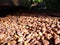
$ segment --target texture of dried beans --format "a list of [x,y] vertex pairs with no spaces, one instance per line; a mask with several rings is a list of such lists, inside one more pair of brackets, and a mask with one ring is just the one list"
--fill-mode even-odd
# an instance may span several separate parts
[[[53,17],[45,16],[47,17],[43,16],[36,16],[38,17],[34,16],[5,16],[7,17],[0,18],[0,45],[60,45],[60,18],[58,17]],[[27,15],[29,14],[24,14]],[[35,14],[30,14],[33,15]],[[23,14],[22,13],[22,15],[23,15]],[[37,13],[37,15],[38,15],[38,14]]]

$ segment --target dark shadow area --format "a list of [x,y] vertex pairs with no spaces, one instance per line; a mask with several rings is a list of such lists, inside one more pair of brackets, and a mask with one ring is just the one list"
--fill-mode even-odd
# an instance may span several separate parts
[[33,13],[34,13],[38,14],[36,13],[41,14],[46,13],[46,10],[40,9],[42,10],[36,10],[31,8],[18,6],[19,7],[11,7],[3,6],[5,7],[1,7],[0,10],[0,17],[3,17],[10,14],[15,14],[19,12],[20,13],[28,13],[26,14],[30,13],[28,14]]
[[3,6],[1,7],[0,8],[0,17],[3,17],[7,15],[16,13],[20,11],[22,11],[27,9],[29,8],[23,7],[11,7],[7,6]]
[[[6,16],[10,14],[16,14],[19,12],[19,13],[23,13],[32,14],[32,13],[36,14],[34,13],[39,14],[45,16],[46,16],[59,17],[60,15],[60,10],[56,10],[58,9],[54,10],[45,9],[44,11],[44,9],[36,10],[31,8],[18,6],[19,7],[11,7],[3,6],[5,7],[0,7],[0,17],[2,17]],[[37,14],[36,16],[38,16]],[[17,16],[18,15],[16,15],[16,16]],[[28,16],[29,16],[29,15],[28,14]]]
[[46,14],[47,15],[55,17],[60,17],[60,9],[58,8],[54,9],[47,9]]

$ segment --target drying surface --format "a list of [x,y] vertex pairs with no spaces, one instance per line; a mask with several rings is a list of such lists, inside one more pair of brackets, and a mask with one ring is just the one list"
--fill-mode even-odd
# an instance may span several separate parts
[[[0,16],[0,45],[56,45],[56,44],[60,45],[60,17],[56,17],[44,16],[24,16],[25,15],[30,15],[30,14],[23,14],[25,13],[21,14],[21,16],[13,16],[15,15],[11,16],[7,16],[2,18]],[[32,14],[31,15],[35,15],[36,14]],[[37,15],[39,15],[38,13]],[[22,16],[22,15],[23,15],[23,16]]]

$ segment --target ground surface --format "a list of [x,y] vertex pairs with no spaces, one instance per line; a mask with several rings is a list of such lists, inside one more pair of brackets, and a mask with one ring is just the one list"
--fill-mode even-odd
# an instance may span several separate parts
[[[4,17],[0,17],[0,45],[60,45],[60,17],[56,17],[44,16],[41,14],[36,14],[32,13],[34,14],[30,13],[23,13],[19,14],[13,14],[11,17],[11,15]],[[18,16],[19,15],[21,16]],[[28,15],[30,16],[27,16]]]

